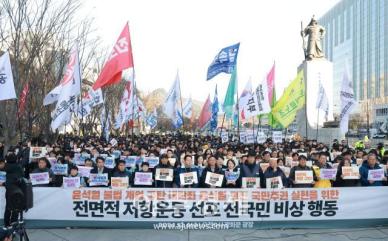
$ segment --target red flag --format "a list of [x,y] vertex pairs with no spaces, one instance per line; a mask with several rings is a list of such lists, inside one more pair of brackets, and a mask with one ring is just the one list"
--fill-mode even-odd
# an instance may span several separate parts
[[29,91],[29,83],[27,82],[24,87],[20,95],[20,97],[18,109],[18,114],[19,118],[23,113],[25,108],[26,99]]
[[275,64],[274,62],[273,66],[270,71],[267,75],[266,79],[267,81],[268,93],[268,97],[270,102],[271,108],[274,104],[274,95],[276,99],[276,97],[274,93],[274,88],[275,70]]
[[123,70],[129,68],[134,67],[130,37],[128,23],[127,23],[121,33],[115,45],[98,78],[93,86],[93,90],[97,90],[99,88],[105,87],[105,86],[118,83],[121,79],[122,73]]
[[199,127],[202,128],[210,121],[212,115],[211,106],[210,96],[209,95],[205,103],[202,108],[199,118]]

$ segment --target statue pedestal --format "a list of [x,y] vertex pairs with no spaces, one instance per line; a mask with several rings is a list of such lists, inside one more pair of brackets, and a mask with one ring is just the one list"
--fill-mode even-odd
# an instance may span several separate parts
[[[298,67],[298,72],[303,69],[304,71],[304,75],[306,91],[306,99],[305,108],[301,109],[298,114],[296,119],[298,128],[298,133],[306,137],[306,120],[307,122],[308,139],[316,139],[316,131],[318,125],[319,131],[318,141],[327,143],[331,143],[333,139],[338,139],[341,134],[338,128],[322,128],[324,122],[333,120],[333,66],[331,62],[325,59],[316,59],[309,61],[305,61]],[[318,110],[316,107],[318,97],[319,85],[320,81],[325,90],[329,105],[328,119],[325,118],[325,114],[322,110]]]

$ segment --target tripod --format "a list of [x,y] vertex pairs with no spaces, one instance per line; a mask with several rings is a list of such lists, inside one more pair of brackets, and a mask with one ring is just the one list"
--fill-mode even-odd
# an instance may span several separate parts
[[23,210],[20,211],[18,210],[14,212],[16,212],[18,213],[17,216],[18,220],[15,222],[11,224],[14,230],[14,234],[16,234],[19,236],[20,240],[21,241],[29,241],[29,238],[26,231],[24,219],[23,214]]

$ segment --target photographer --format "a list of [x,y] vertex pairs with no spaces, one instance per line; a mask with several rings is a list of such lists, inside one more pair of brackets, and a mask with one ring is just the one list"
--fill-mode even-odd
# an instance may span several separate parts
[[[12,152],[8,152],[6,156],[5,157],[6,163],[5,168],[6,176],[6,180],[5,185],[6,191],[5,195],[7,200],[9,199],[10,191],[11,190],[18,186],[18,184],[20,180],[24,176],[22,167],[17,163],[17,159],[16,155]],[[17,221],[18,215],[18,213],[11,210],[10,209],[9,204],[10,203],[6,202],[6,206],[4,214],[4,226],[8,226],[13,222]]]

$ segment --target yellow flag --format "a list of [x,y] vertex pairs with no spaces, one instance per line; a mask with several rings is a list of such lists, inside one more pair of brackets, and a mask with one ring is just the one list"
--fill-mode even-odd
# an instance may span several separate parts
[[273,115],[276,120],[285,128],[289,126],[294,120],[296,116],[298,110],[304,106],[305,102],[305,90],[304,75],[303,70],[298,73],[297,77],[291,82],[291,83],[284,92],[282,96],[276,104],[272,110]]

